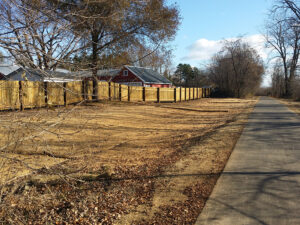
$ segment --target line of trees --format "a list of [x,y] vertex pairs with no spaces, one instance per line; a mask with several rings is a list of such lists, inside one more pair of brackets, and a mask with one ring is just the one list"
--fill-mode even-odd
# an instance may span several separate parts
[[238,97],[236,98],[251,96],[255,94],[259,88],[265,71],[264,68],[264,64],[258,53],[248,43],[244,42],[242,38],[224,42],[223,48],[211,59],[211,63],[204,69],[200,69],[187,64],[179,64],[171,79],[175,85],[188,87],[195,86],[203,87],[204,86],[213,86],[215,90],[214,94],[217,96],[230,97]]
[[219,52],[212,58],[212,62],[208,68],[208,76],[210,81],[216,86],[217,94],[222,96],[233,97],[244,97],[254,95],[261,83],[264,72],[264,65],[262,60],[258,54],[255,49],[251,48],[249,44],[242,41],[242,39],[236,39],[238,40],[224,42],[223,49]]
[[300,49],[300,4],[298,0],[278,0],[271,10],[269,16],[268,20],[266,23],[266,32],[265,37],[267,46],[273,49],[273,58],[276,62],[273,67],[272,78],[272,84],[271,91],[273,96],[280,97],[291,97],[300,100],[300,95],[299,91],[300,83],[299,77],[297,74]]
[[209,83],[207,76],[206,70],[202,70],[196,67],[193,67],[189,64],[184,64],[180,63],[176,68],[176,70],[173,75],[169,78],[172,80],[173,84],[177,86],[192,87],[200,87],[208,85]]

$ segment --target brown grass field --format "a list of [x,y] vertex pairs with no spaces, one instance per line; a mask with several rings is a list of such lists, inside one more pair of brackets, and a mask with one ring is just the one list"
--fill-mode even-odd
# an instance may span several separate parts
[[219,99],[202,99],[187,102],[167,104],[111,102],[90,103],[59,108],[26,110],[22,112],[1,112],[0,140],[1,144],[0,161],[0,224],[155,224],[193,224],[201,211],[240,134],[257,100]]

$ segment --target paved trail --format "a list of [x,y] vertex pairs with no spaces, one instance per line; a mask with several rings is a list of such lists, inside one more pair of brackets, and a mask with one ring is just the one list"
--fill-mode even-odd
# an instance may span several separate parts
[[234,150],[205,207],[197,220],[197,225],[213,225],[217,224],[226,225],[270,224],[289,225],[300,224],[300,116],[293,113],[286,107],[275,100],[263,96],[250,116],[248,125],[247,125]]

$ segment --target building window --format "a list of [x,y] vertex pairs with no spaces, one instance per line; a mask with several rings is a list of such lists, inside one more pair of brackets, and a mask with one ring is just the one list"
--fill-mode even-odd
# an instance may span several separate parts
[[123,76],[128,76],[128,70],[124,70],[123,72]]

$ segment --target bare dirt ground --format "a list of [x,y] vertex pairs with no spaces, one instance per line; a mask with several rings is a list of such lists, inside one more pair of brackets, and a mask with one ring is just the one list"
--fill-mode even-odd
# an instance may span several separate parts
[[241,132],[249,114],[257,100],[217,99],[203,99],[182,103],[165,104],[109,102],[92,103],[64,108],[43,109],[20,112],[0,112],[1,123],[0,182],[0,224],[76,224],[193,224],[201,211]]
[[280,102],[286,105],[288,108],[296,113],[300,114],[300,101],[296,101],[289,99],[280,99]]

